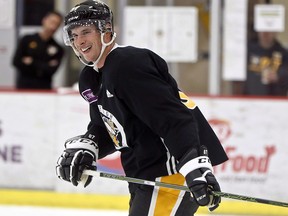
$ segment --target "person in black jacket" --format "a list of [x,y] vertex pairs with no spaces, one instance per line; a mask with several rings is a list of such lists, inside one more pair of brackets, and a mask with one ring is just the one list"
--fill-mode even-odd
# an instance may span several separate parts
[[126,176],[183,185],[187,185],[192,193],[176,190],[129,183],[130,200],[129,216],[145,216],[149,215],[160,216],[172,215],[179,216],[194,215],[199,206],[207,206],[212,211],[218,207],[221,199],[212,195],[210,191],[220,191],[220,187],[214,175],[212,166],[222,163],[227,160],[227,156],[214,132],[196,104],[177,88],[177,84],[168,71],[167,63],[159,56],[150,50],[127,46],[119,46],[115,41],[116,34],[113,29],[112,12],[107,5],[99,1],[86,1],[74,7],[65,18],[64,34],[65,44],[70,45],[78,57],[86,66],[82,71],[79,78],[79,90],[82,97],[89,103],[91,120],[85,134],[74,137],[66,141],[64,151],[58,159],[56,167],[56,173],[59,178],[77,186],[80,182],[86,186],[91,182],[92,176],[81,175],[85,169],[97,169],[97,160],[116,151],[121,151],[121,160]]
[[16,81],[16,88],[21,89],[52,89],[52,80],[53,76],[59,67],[64,54],[64,49],[55,41],[53,37],[55,33],[60,26],[62,22],[63,18],[61,14],[55,11],[50,11],[42,20],[42,27],[40,32],[23,36],[17,44],[17,48],[13,57],[13,64],[17,70]]
[[234,93],[238,94],[254,96],[288,96],[288,52],[278,40],[276,36],[278,34],[275,32],[257,32],[257,39],[251,39],[247,44],[247,65],[246,80],[242,81],[236,82],[237,87]]
[[248,95],[281,96],[287,96],[288,86],[288,52],[280,43],[276,38],[276,32],[258,32],[258,40],[254,41],[250,41],[248,44],[247,73],[247,77],[244,86],[244,94]]

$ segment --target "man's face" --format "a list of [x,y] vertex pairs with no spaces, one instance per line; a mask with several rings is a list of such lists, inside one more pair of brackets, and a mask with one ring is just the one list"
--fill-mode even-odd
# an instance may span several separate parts
[[87,62],[95,62],[100,54],[102,45],[101,40],[100,33],[95,29],[97,28],[93,25],[88,25],[90,26],[80,26],[76,27],[71,30],[71,34],[73,42],[72,42],[74,46],[80,54],[84,57]]
[[275,38],[276,38],[276,33],[274,32],[258,32],[258,36],[260,44],[265,48],[269,48],[269,47],[273,46]]
[[57,30],[60,26],[62,22],[62,18],[55,14],[51,14],[43,18],[42,23],[43,27],[45,30],[45,32],[51,36],[53,36],[53,35]]

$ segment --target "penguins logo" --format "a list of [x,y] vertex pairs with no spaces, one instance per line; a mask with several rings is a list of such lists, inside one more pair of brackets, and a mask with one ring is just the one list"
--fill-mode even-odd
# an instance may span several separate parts
[[120,149],[124,147],[128,147],[125,133],[123,127],[118,121],[113,114],[106,110],[100,105],[98,105],[99,110],[101,114],[102,119],[109,134],[114,143],[116,149]]
[[121,139],[122,141],[120,131],[118,130],[116,126],[111,120],[106,117],[104,117],[102,118],[105,125],[111,138],[113,141],[116,147],[120,147]]

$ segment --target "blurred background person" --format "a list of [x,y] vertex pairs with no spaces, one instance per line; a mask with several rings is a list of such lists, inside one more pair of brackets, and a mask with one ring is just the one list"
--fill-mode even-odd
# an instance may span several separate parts
[[16,88],[21,89],[52,89],[52,78],[55,73],[60,65],[64,54],[64,49],[56,41],[53,37],[56,32],[60,26],[62,22],[63,18],[61,14],[55,11],[51,11],[44,16],[42,20],[42,26],[41,30],[37,33],[26,35],[21,38],[17,45],[13,58],[13,64],[17,70],[16,81]]
[[246,95],[264,96],[287,96],[288,84],[288,52],[283,46],[276,38],[277,34],[276,32],[257,32],[257,40],[252,40],[248,42],[247,53],[247,77],[243,84],[242,93]]

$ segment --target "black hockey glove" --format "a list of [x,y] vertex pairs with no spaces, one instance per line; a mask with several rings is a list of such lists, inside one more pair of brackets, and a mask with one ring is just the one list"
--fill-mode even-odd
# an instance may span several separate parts
[[56,171],[57,176],[61,179],[70,182],[76,187],[80,182],[85,187],[90,184],[92,180],[92,176],[82,175],[84,169],[88,169],[95,170],[97,169],[96,165],[96,161],[98,158],[98,146],[93,140],[79,136],[70,139],[65,142],[65,149],[63,153],[59,158],[57,162]]
[[198,205],[203,206],[207,206],[210,212],[216,209],[221,201],[221,198],[212,195],[211,191],[221,191],[220,187],[213,173],[213,169],[210,160],[208,156],[208,151],[205,146],[201,146],[198,151],[194,149],[186,154],[180,161],[177,167],[180,173],[185,176],[186,182],[192,194]]

